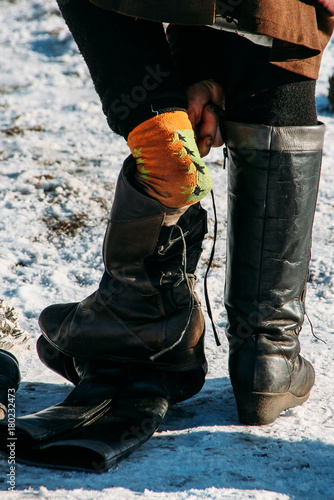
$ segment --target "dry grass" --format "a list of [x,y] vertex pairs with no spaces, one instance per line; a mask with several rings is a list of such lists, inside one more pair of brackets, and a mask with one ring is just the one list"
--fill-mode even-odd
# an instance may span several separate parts
[[87,227],[87,215],[83,213],[75,214],[69,219],[61,219],[56,217],[52,215],[48,215],[43,218],[43,222],[46,224],[48,231],[48,240],[54,243],[55,236],[57,238],[59,243],[64,243],[65,237],[74,237],[82,227]]
[[13,125],[13,126],[1,129],[0,128],[0,132],[8,136],[22,135],[26,132],[32,132],[30,131],[38,132],[42,132],[46,130],[40,125],[24,128],[22,128],[18,126]]

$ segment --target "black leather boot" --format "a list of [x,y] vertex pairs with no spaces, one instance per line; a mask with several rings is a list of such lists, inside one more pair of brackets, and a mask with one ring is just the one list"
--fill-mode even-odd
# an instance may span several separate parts
[[321,165],[324,125],[304,127],[274,127],[227,122],[226,128],[229,165],[228,170],[228,234],[225,300],[228,317],[226,332],[229,343],[229,371],[241,422],[250,425],[261,425],[273,422],[283,410],[301,404],[307,400],[314,382],[314,369],[300,354],[299,334],[305,315],[304,301],[310,256],[311,234],[316,203]]
[[196,373],[195,378],[202,372],[201,384],[196,383],[193,393],[197,392],[204,381],[206,366],[204,351],[204,320],[198,299],[194,291],[195,278],[194,274],[201,251],[202,241],[206,232],[206,212],[198,203],[186,209],[168,209],[155,200],[142,193],[132,185],[132,174],[135,164],[131,156],[125,163],[119,177],[109,223],[106,232],[103,251],[104,261],[106,269],[98,290],[82,302],[49,306],[40,314],[40,326],[47,341],[59,351],[69,356],[83,359],[106,358],[112,362],[141,363],[166,370]]
[[[91,472],[103,472],[130,454],[151,437],[165,417],[171,397],[175,391],[177,373],[167,372],[142,365],[131,366],[124,363],[112,366],[108,360],[100,360],[81,362],[72,360],[80,381],[63,402],[30,415],[15,418],[16,454],[16,461],[36,465],[66,469],[83,470]],[[9,456],[8,439],[8,422],[0,423],[0,451]],[[62,372],[64,366],[59,361],[51,366]],[[68,365],[65,371],[68,375]]]
[[[15,393],[20,385],[21,377],[18,360],[12,353],[4,349],[0,349],[0,419],[7,413],[8,405],[15,397]],[[10,408],[15,408],[15,405]]]

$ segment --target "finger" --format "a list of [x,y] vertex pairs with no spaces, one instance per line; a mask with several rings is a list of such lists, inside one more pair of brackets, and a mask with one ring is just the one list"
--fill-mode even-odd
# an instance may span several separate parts
[[202,82],[207,88],[210,94],[210,101],[219,107],[224,108],[225,103],[225,99],[223,90],[221,86],[216,82],[212,80],[207,80],[203,82]]
[[218,125],[216,132],[215,139],[213,140],[212,136],[207,136],[197,141],[197,144],[201,157],[204,157],[208,155],[211,149],[212,148],[216,148],[221,147],[224,143],[219,126]]
[[221,147],[224,143],[224,142],[219,125],[220,124],[218,124],[216,132],[216,135],[214,140],[212,144],[212,147],[217,148],[217,147]]
[[202,121],[200,125],[199,129],[197,133],[198,141],[198,148],[202,157],[206,156],[209,154],[211,147],[220,144],[221,136],[220,131],[217,138],[217,131],[219,131],[218,118],[215,108],[212,104],[207,104],[203,109],[202,117]]
[[211,97],[210,90],[207,85],[203,82],[199,82],[192,85],[187,89],[188,109],[188,115],[194,129],[202,120],[202,114],[204,106],[209,102],[211,102]]
[[211,136],[207,136],[199,140],[197,144],[201,157],[204,157],[208,155],[212,146],[213,142],[213,140]]
[[197,118],[197,114],[195,109],[192,107],[188,107],[187,113],[193,129],[195,130],[199,122],[199,119]]
[[198,135],[200,141],[203,137],[211,137],[213,143],[215,139],[218,126],[218,116],[216,112],[215,107],[211,104],[207,104],[203,109],[202,117],[202,121],[200,127]]
[[188,97],[188,108],[187,110],[188,116],[193,128],[195,129],[198,124],[202,121],[202,114],[204,106],[206,105],[208,101],[203,98],[205,97],[199,94],[200,95],[196,95]]

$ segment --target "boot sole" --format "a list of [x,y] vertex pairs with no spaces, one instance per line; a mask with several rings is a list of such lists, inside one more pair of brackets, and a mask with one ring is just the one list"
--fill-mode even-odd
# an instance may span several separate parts
[[310,392],[308,392],[304,397],[297,397],[290,393],[276,394],[256,393],[254,392],[250,393],[238,391],[234,391],[240,423],[248,425],[267,425],[274,422],[277,417],[285,410],[301,405],[309,398]]

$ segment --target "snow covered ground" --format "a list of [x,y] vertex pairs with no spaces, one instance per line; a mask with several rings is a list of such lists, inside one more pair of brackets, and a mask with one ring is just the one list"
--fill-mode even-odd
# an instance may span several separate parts
[[[125,142],[109,131],[84,64],[52,0],[0,0],[0,157],[1,161],[0,174],[0,299],[6,299],[18,311],[21,326],[32,335],[30,342],[14,350],[20,361],[23,381],[16,397],[17,415],[27,414],[61,401],[69,391],[70,385],[44,367],[36,356],[35,343],[39,335],[37,320],[40,311],[50,303],[81,300],[95,289],[102,272],[101,245],[118,171],[128,151]],[[334,266],[333,262],[334,224],[334,118],[327,108],[327,80],[334,68],[334,41],[326,51],[317,90],[319,117],[327,126],[322,177],[314,229],[313,248],[307,299],[307,309],[316,334],[326,343],[314,339],[307,321],[302,332],[302,352],[315,366],[317,379],[309,401],[301,407],[286,412],[272,425],[256,428],[239,425],[227,371],[227,345],[216,349],[211,328],[208,323],[207,353],[210,369],[208,379],[201,393],[192,399],[173,408],[157,434],[140,449],[116,468],[102,475],[48,470],[16,464],[16,491],[7,492],[9,467],[6,458],[0,460],[0,482],[1,498],[88,499],[222,499],[334,499],[334,358]],[[222,151],[214,151],[207,160],[214,177],[219,219],[219,239],[215,262],[209,282],[211,299],[215,318],[223,340],[226,317],[222,302],[224,278],[226,200],[226,173],[222,167]],[[198,273],[198,289],[203,298],[202,279],[213,239],[208,236]],[[209,199],[204,204],[213,219]]]

